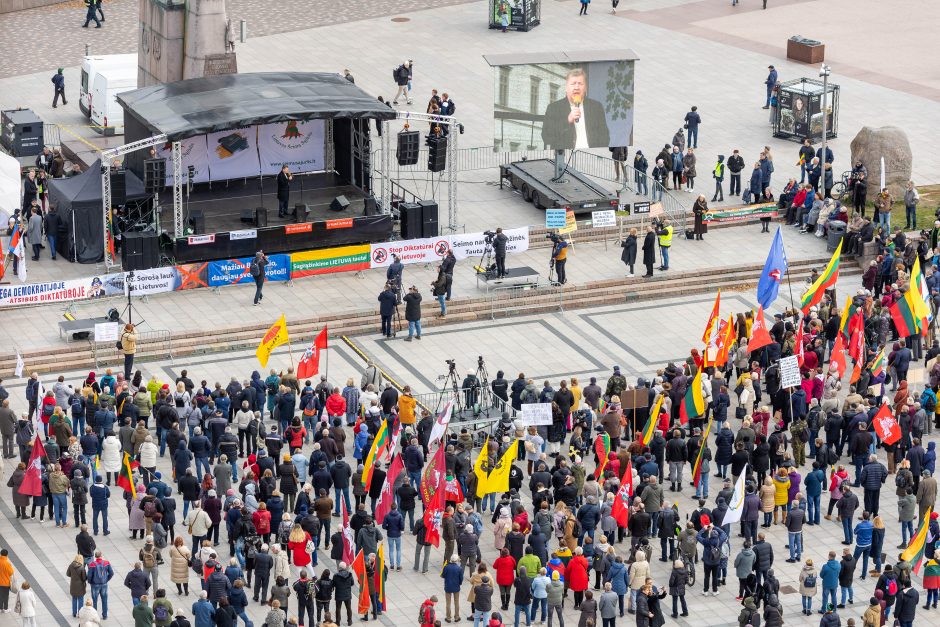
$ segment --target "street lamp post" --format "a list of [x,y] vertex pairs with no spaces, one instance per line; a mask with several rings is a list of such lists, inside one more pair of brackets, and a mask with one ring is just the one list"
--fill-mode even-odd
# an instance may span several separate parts
[[822,62],[819,72],[819,76],[823,79],[823,92],[821,101],[822,123],[821,165],[823,181],[825,181],[825,176],[827,149],[828,117],[827,103],[828,95],[828,80],[831,73],[831,67]]

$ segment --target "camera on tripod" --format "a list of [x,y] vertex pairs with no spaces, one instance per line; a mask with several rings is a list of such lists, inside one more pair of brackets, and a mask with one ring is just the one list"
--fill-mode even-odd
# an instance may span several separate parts
[[492,245],[496,236],[496,232],[488,230],[483,232],[485,239],[485,243],[488,245]]
[[484,366],[484,359],[482,355],[481,355],[479,356],[478,357],[478,368],[483,368]]
[[455,372],[456,370],[455,360],[453,359],[447,359],[444,361],[448,364],[449,368],[449,372]]

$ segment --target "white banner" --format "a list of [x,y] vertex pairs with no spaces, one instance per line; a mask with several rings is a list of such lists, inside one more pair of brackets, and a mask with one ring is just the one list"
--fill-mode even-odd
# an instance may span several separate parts
[[223,180],[247,177],[257,177],[260,172],[260,163],[257,146],[257,127],[253,126],[211,133],[207,135],[208,154],[208,163],[211,174],[212,180]]
[[244,229],[246,230],[229,231],[229,240],[232,241],[248,239],[257,239],[257,229]]
[[321,171],[325,169],[325,120],[289,121],[257,126],[258,134],[257,138],[261,171],[262,175],[277,175],[283,165],[288,165],[293,172]]
[[534,403],[530,404],[522,404],[520,413],[517,418],[517,421],[527,426],[544,426],[552,424],[552,407],[551,403]]
[[[188,166],[194,166],[193,183],[209,182],[209,158],[205,134],[181,140],[182,169],[181,173],[183,185],[188,181]],[[173,183],[173,169],[172,148],[170,143],[156,146],[157,157],[166,159],[166,185],[172,187]]]
[[781,380],[780,384],[782,388],[795,387],[800,386],[802,381],[798,359],[796,355],[781,358],[779,362]]
[[115,289],[114,283],[121,284],[120,274],[80,278],[63,281],[55,281],[17,285],[0,285],[0,307],[6,306],[62,302],[100,298],[113,293],[120,293],[120,289]]
[[94,327],[94,338],[96,342],[116,342],[119,337],[119,324],[115,322],[108,322],[106,323],[96,323]]
[[[449,249],[453,250],[457,260],[482,256],[485,246],[485,237],[483,233],[472,233],[428,238],[371,244],[371,267],[386,267],[392,263],[391,255],[396,254],[404,264],[421,263],[436,263],[441,261]],[[506,247],[507,254],[519,253],[528,250],[529,244],[528,226],[504,231],[508,239]]]
[[125,285],[130,285],[132,296],[137,296],[174,291],[180,286],[179,274],[175,267],[162,267],[152,269],[133,271],[133,279],[130,278],[131,273],[125,273]]

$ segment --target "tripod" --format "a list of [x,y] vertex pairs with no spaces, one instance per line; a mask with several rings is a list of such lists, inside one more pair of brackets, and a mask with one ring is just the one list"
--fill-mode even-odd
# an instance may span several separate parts
[[[127,315],[128,323],[133,324],[134,307],[132,301],[133,282],[135,279],[135,274],[133,270],[129,271],[125,280],[125,285],[127,298],[127,302],[121,314],[121,317]],[[141,319],[136,326],[138,326],[145,324],[145,320]]]
[[493,248],[488,237],[481,257],[479,263],[476,267],[477,274],[483,274],[488,279],[497,277],[495,265],[493,261]]
[[444,406],[445,395],[449,392],[453,394],[454,409],[455,413],[460,414],[464,408],[462,402],[460,384],[457,378],[456,371],[455,360],[445,360],[449,367],[449,372],[445,375],[439,375],[438,380],[444,380],[439,396],[437,407],[439,409]]
[[488,418],[490,410],[495,405],[493,395],[490,388],[488,378],[488,374],[483,357],[478,355],[478,367],[475,374],[480,386],[478,402],[479,411],[478,414],[485,411]]

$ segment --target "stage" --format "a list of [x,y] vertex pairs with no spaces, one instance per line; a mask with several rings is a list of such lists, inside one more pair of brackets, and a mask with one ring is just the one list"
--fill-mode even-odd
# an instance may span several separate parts
[[[303,221],[309,222],[359,216],[364,214],[365,196],[357,187],[346,184],[334,173],[295,174],[290,188],[289,218],[278,219],[277,182],[274,176],[195,184],[188,195],[184,189],[183,196],[184,224],[188,224],[191,216],[200,210],[204,218],[204,226],[196,234],[223,232],[254,227],[254,209],[262,206],[266,208],[269,227],[294,221],[293,213],[296,204],[306,204],[310,212]],[[163,230],[172,234],[173,224],[172,189],[167,187],[160,195],[160,223]],[[329,204],[341,194],[351,203],[345,211],[332,211]],[[243,210],[251,219],[245,223],[241,220]]]

